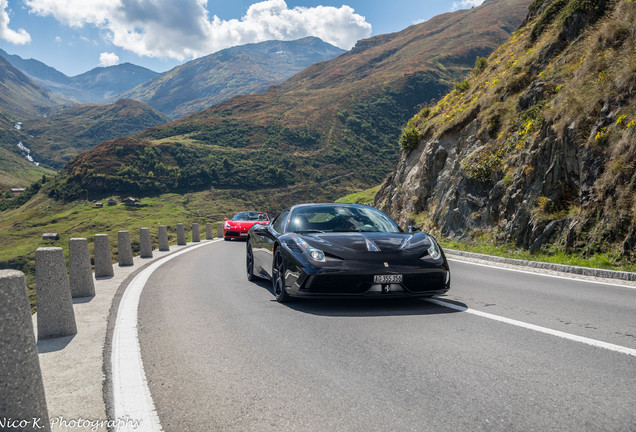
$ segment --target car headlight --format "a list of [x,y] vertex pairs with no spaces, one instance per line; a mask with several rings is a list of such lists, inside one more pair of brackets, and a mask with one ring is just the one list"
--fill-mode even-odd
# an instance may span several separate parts
[[294,237],[294,239],[297,244],[309,257],[315,261],[322,262],[326,261],[324,252],[309,245],[305,240],[300,237]]
[[437,244],[433,242],[431,246],[427,250],[428,256],[435,260],[439,259],[441,256],[440,248]]
[[226,221],[224,225],[225,228],[227,229],[231,229],[231,227],[228,221]]

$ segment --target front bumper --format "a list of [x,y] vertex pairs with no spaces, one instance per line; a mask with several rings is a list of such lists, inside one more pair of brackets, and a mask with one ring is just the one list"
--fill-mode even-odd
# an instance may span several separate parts
[[226,229],[224,228],[223,236],[226,238],[240,238],[247,239],[249,229],[245,229],[235,228]]
[[[317,267],[310,263],[294,262],[288,263],[285,280],[288,294],[297,297],[391,297],[427,297],[444,294],[450,289],[450,273],[446,260],[441,260],[438,264],[417,262],[409,264],[390,264],[388,270],[382,263],[363,261],[348,261],[334,268],[329,266]],[[386,284],[374,283],[374,275],[401,274],[403,278],[402,283]]]

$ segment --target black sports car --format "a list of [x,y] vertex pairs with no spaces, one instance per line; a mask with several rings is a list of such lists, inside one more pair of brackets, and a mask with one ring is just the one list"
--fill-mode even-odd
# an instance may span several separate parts
[[450,287],[450,272],[444,253],[435,239],[423,232],[409,233],[402,231],[394,221],[378,210],[368,206],[352,204],[302,204],[286,209],[268,225],[256,225],[249,230],[246,248],[246,267],[248,279],[262,278],[272,280],[275,298],[282,303],[293,297],[320,297],[365,296],[391,297],[406,296],[423,297],[446,293]]

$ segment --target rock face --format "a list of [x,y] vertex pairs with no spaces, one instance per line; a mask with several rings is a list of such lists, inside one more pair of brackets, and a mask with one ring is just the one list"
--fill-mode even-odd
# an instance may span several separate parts
[[[433,109],[427,108],[414,117],[406,128],[416,128],[422,137],[417,147],[402,150],[395,172],[386,179],[376,197],[376,206],[390,213],[403,225],[418,223],[426,229],[444,237],[465,239],[485,233],[495,240],[511,242],[534,251],[547,248],[574,249],[590,253],[608,250],[633,260],[636,240],[636,66],[634,25],[636,6],[633,2],[599,2],[590,7],[587,1],[534,1],[527,20],[511,39],[488,58],[488,68],[482,73],[475,71],[468,79],[469,91],[454,90]],[[555,15],[547,26],[546,13]],[[538,25],[545,26],[543,32],[536,31]]]

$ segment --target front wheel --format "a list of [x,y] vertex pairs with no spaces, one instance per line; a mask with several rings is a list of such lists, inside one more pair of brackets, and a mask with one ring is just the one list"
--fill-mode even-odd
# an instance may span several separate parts
[[272,274],[273,291],[276,299],[278,302],[283,303],[289,301],[290,297],[287,292],[285,288],[285,267],[283,258],[282,254],[280,250],[276,250],[274,257],[274,261],[273,265]]

